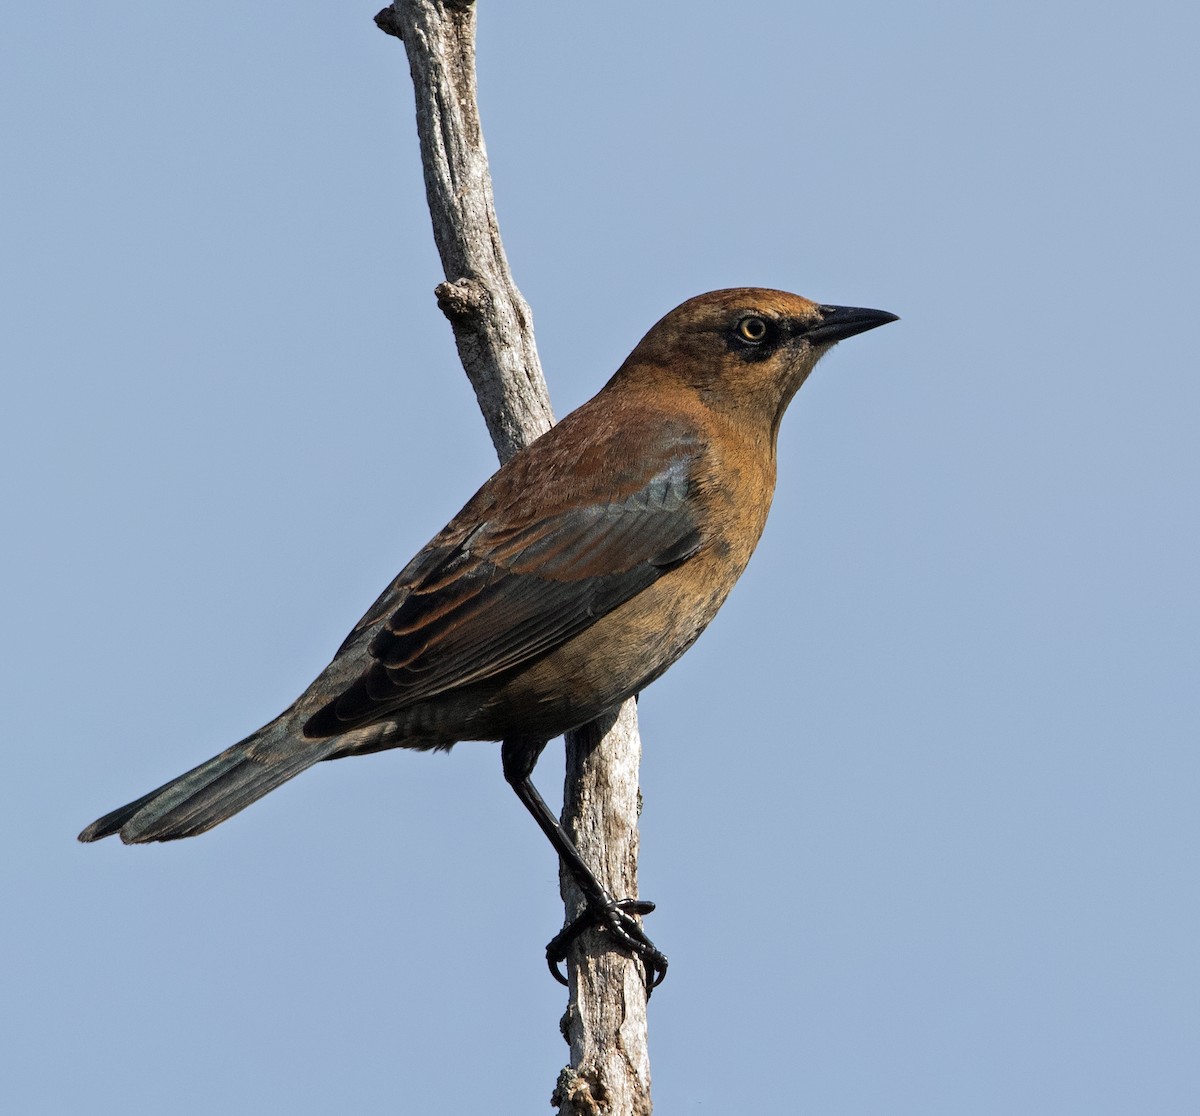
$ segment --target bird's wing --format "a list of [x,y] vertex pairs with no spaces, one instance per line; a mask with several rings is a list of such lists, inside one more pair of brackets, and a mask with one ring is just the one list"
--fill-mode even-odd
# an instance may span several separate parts
[[680,452],[646,470],[635,489],[606,499],[580,502],[564,499],[556,510],[538,515],[498,515],[469,524],[472,504],[415,558],[359,624],[356,634],[387,615],[369,647],[375,662],[305,723],[306,736],[326,736],[369,724],[397,710],[518,667],[558,647],[696,553],[702,540],[689,503],[691,454]]

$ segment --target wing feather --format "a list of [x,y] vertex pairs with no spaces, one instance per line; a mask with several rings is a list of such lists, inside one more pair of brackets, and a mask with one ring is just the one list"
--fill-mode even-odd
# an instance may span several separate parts
[[547,654],[644,589],[698,550],[702,540],[690,506],[692,455],[677,443],[673,454],[632,492],[606,501],[569,505],[525,522],[485,519],[466,530],[458,519],[420,553],[379,600],[355,631],[386,617],[369,646],[374,663],[305,724],[306,735],[323,737],[369,724],[407,706],[504,674]]

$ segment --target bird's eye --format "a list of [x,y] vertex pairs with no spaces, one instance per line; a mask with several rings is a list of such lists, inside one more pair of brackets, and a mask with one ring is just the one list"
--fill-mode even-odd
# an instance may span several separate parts
[[769,330],[767,322],[763,318],[755,316],[748,316],[739,321],[736,328],[737,335],[741,340],[753,344],[759,344],[767,338]]

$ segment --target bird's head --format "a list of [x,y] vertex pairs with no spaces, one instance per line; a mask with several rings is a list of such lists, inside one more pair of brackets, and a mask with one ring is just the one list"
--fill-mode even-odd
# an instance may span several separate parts
[[878,310],[821,304],[787,292],[756,288],[739,288],[712,292],[690,299],[663,317],[640,342],[615,378],[660,384],[671,383],[697,393],[707,407],[765,426],[773,442],[784,410],[817,362],[836,342],[898,319],[894,314]]

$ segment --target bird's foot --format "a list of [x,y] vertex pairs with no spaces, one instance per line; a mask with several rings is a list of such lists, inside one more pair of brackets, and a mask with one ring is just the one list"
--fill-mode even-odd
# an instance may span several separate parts
[[591,904],[551,940],[546,949],[547,962],[553,977],[565,986],[569,982],[560,967],[574,941],[585,931],[594,927],[606,931],[616,945],[641,959],[646,973],[647,997],[665,978],[668,965],[667,957],[656,948],[634,916],[643,916],[656,909],[652,901],[635,899],[609,900],[605,904]]

